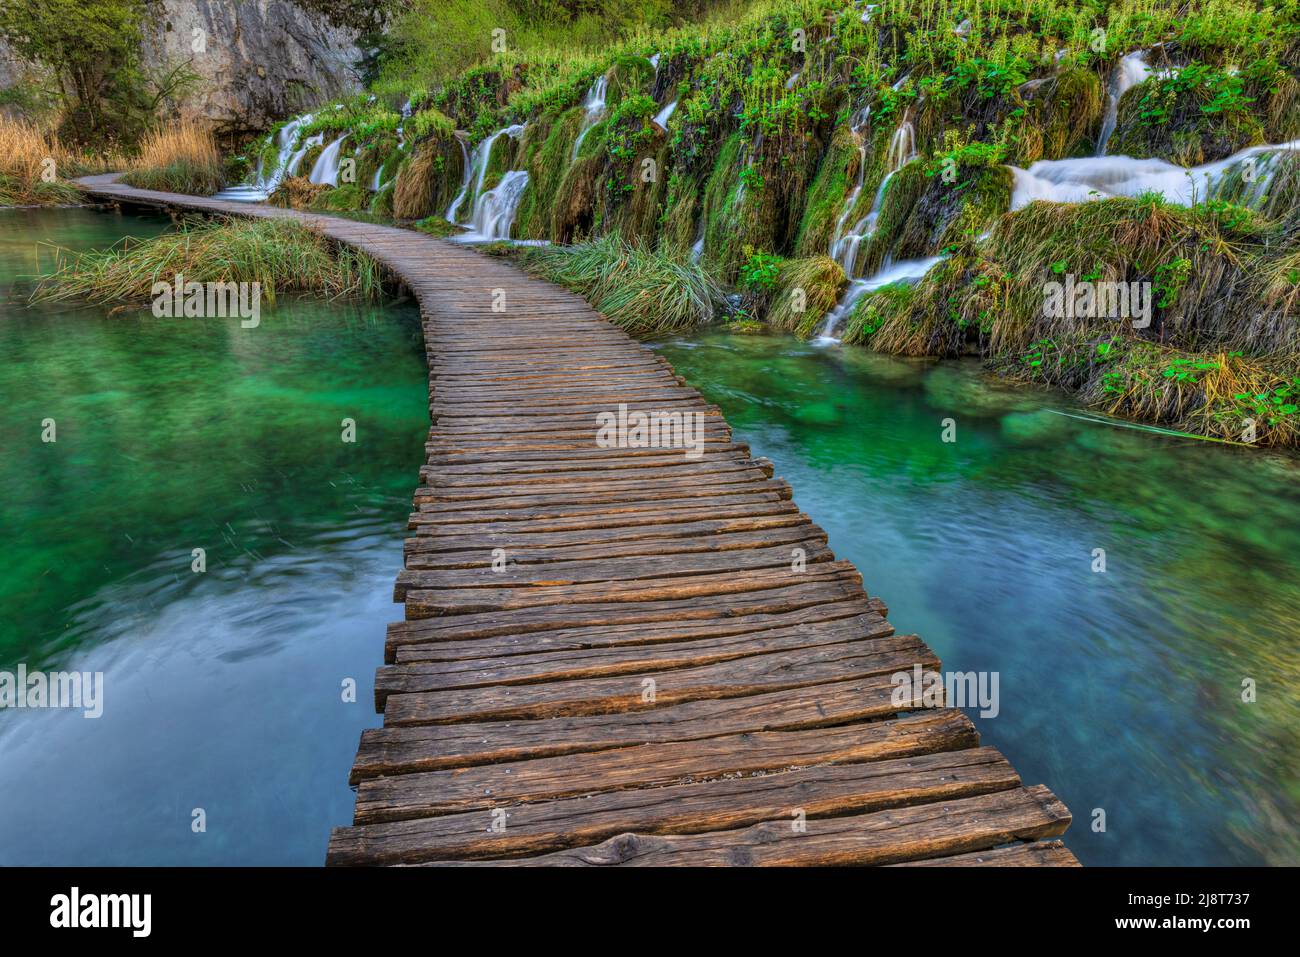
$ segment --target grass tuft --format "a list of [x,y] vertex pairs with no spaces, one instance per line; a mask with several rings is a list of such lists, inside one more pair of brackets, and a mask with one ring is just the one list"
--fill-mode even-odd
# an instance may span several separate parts
[[230,220],[191,225],[142,241],[125,241],[110,249],[79,254],[62,251],[60,268],[41,282],[32,297],[37,301],[84,300],[97,303],[142,302],[152,298],[154,283],[171,282],[178,273],[188,282],[260,282],[265,300],[272,302],[277,291],[316,293],[332,298],[359,297],[376,298],[382,293],[383,269],[369,256],[347,248],[335,248],[324,236],[298,223],[285,220]]
[[699,267],[626,243],[619,235],[612,234],[587,243],[570,247],[548,246],[524,247],[518,255],[526,271],[578,292],[611,321],[637,337],[654,337],[683,331],[712,322],[725,305],[721,288]]

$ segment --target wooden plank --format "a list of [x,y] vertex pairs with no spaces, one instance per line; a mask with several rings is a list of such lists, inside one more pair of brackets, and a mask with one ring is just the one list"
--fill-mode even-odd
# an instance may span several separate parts
[[651,601],[632,603],[602,603],[569,607],[562,605],[479,613],[464,613],[451,617],[395,622],[388,629],[388,644],[391,650],[403,645],[436,640],[464,640],[578,627],[621,628],[631,625],[660,622],[690,622],[727,620],[746,615],[776,614],[849,599],[867,599],[860,582],[849,576],[828,582],[818,579],[725,596],[705,604],[693,600]]
[[808,730],[757,731],[677,741],[645,743],[557,757],[546,756],[503,763],[432,764],[420,741],[430,729],[375,729],[365,732],[351,783],[367,782],[360,793],[359,820],[394,820],[491,806],[496,801],[540,800],[636,787],[654,787],[725,777],[750,776],[803,765],[873,761],[976,747],[979,739],[970,720],[956,709],[934,709],[897,718]]
[[1073,854],[1058,840],[1022,843],[972,853],[905,862],[887,866],[898,867],[1076,867],[1081,866]]
[[406,597],[407,619],[501,611],[556,605],[635,603],[695,600],[754,591],[765,591],[785,585],[848,579],[861,583],[860,574],[850,562],[817,562],[798,572],[786,567],[627,582],[576,583],[568,585],[486,589],[470,588],[438,588],[409,590]]
[[[627,582],[646,579],[663,579],[771,568],[789,569],[797,562],[815,563],[833,560],[833,553],[825,545],[805,540],[796,547],[784,545],[727,551],[705,550],[694,553],[642,554],[622,558],[613,556],[576,560],[521,563],[511,548],[501,548],[495,557],[491,547],[473,552],[478,560],[453,569],[445,567],[432,570],[408,569],[399,573],[394,589],[394,600],[401,603],[410,589],[491,588],[533,586],[561,586],[602,582]],[[529,554],[535,555],[544,549],[534,549]],[[502,563],[493,565],[498,555]]]
[[[861,618],[867,628],[884,621],[888,609],[877,598],[843,600],[801,607],[791,611],[687,621],[672,620],[622,625],[615,629],[599,626],[583,626],[479,638],[450,638],[394,645],[390,660],[402,663],[421,661],[455,661],[589,650],[598,653],[600,649],[677,644],[696,640],[717,639],[782,631],[796,625],[807,631],[817,631],[844,618]],[[427,622],[395,622],[389,629],[423,625]]]
[[[1007,761],[993,749],[981,748],[868,763],[825,765],[741,778],[727,778],[654,788],[615,791],[533,803],[508,803],[498,795],[479,811],[335,829],[329,850],[329,863],[340,865],[419,863],[442,859],[479,860],[539,855],[595,843],[635,829],[638,834],[685,835],[747,827],[771,820],[789,830],[798,815],[815,832],[819,818],[963,798],[1016,788],[1021,782]],[[504,810],[504,830],[492,830],[493,811]]]
[[426,680],[434,676],[440,681],[436,688],[466,688],[505,684],[528,684],[680,669],[727,661],[757,654],[775,653],[893,636],[893,626],[877,615],[861,615],[826,623],[818,629],[787,628],[669,643],[618,645],[582,649],[566,654],[551,648],[496,658],[458,659],[450,661],[405,661],[378,669],[377,682],[388,694],[430,689]]
[[521,859],[514,863],[529,866],[827,866],[891,864],[927,856],[975,851],[1014,841],[1053,837],[1063,833],[1070,823],[1069,811],[1042,785],[938,803],[896,808],[866,814],[807,821],[806,832],[795,832],[788,820],[768,822],[739,830],[680,835],[623,834],[597,845]]
[[[533,547],[516,545],[509,548],[507,558],[512,567],[643,556],[682,555],[702,552],[727,553],[748,549],[769,548],[778,545],[804,548],[810,561],[814,553],[831,555],[826,546],[826,533],[809,522],[782,527],[752,531],[694,536],[659,536],[583,544]],[[410,540],[406,563],[409,570],[480,568],[491,564],[491,553],[477,544],[425,537]],[[413,547],[422,542],[441,542],[445,550],[430,551]]]

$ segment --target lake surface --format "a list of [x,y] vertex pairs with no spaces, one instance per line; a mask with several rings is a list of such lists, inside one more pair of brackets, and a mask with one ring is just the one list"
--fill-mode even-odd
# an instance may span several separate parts
[[[1027,783],[1046,783],[1074,812],[1066,842],[1083,863],[1095,865],[1300,864],[1300,459],[1074,420],[1056,412],[1077,412],[1063,395],[997,383],[973,363],[911,364],[854,349],[710,332],[659,346],[680,373],[722,408],[739,438],[773,461],[803,510],[827,531],[837,556],[857,563],[868,591],[885,599],[898,633],[919,633],[941,657],[945,670],[998,672],[1001,710],[993,719],[973,716],[985,742],[1002,750]],[[954,419],[956,442],[943,442],[943,419]],[[1246,678],[1255,683],[1255,702],[1241,700]],[[1094,571],[1096,549],[1104,549],[1105,571]]]
[[[69,710],[0,711],[0,864],[322,864],[331,826],[350,823],[354,797],[346,783],[361,729],[378,725],[371,690],[386,624],[402,616],[390,599],[427,428],[427,375],[415,307],[326,302],[281,296],[256,329],[242,329],[237,319],[157,319],[145,307],[113,315],[95,306],[27,307],[30,277],[53,265],[52,245],[85,250],[168,228],[164,219],[74,209],[0,211],[0,512],[4,556],[0,571],[0,668],[104,672],[104,714],[96,721]],[[341,441],[343,418],[356,421],[356,443]],[[206,551],[206,572],[192,571],[194,548]],[[56,442],[41,441],[45,418],[56,423]],[[207,831],[194,832],[195,809],[203,811]],[[344,701],[347,679],[356,684],[355,701]]]

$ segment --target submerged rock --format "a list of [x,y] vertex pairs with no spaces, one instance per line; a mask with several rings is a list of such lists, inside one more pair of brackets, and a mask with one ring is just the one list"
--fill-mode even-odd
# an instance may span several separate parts
[[1046,409],[1030,412],[1014,412],[1001,417],[1001,429],[1004,439],[1021,446],[1051,442],[1066,432],[1071,427],[1071,420]]

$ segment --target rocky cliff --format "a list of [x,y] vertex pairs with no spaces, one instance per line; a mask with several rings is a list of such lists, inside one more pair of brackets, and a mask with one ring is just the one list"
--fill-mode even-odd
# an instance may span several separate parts
[[[178,68],[191,70],[198,80],[186,86],[182,95],[163,104],[165,110],[187,118],[199,118],[209,123],[223,140],[236,141],[317,104],[344,96],[361,87],[355,66],[361,56],[354,33],[328,25],[318,14],[309,13],[287,0],[162,0],[152,5],[143,26],[141,64],[147,75],[161,77]],[[0,42],[0,91],[31,78],[31,71]]]
[[324,101],[352,92],[360,86],[354,67],[360,56],[353,34],[333,27],[287,0],[226,0],[164,0],[146,29],[142,54],[145,68],[156,73],[185,62],[202,79],[174,105],[183,116],[206,119],[222,137],[237,137],[267,128],[272,123]]

